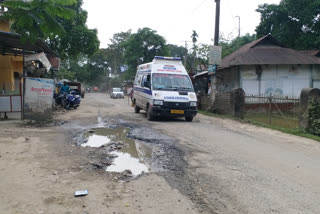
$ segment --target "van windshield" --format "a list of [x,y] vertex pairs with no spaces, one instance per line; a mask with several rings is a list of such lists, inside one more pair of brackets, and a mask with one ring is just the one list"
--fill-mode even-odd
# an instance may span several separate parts
[[119,88],[113,88],[113,92],[121,92],[121,89]]
[[193,91],[193,87],[189,78],[187,75],[167,74],[153,74],[152,79],[152,86],[153,90],[158,90],[177,91]]

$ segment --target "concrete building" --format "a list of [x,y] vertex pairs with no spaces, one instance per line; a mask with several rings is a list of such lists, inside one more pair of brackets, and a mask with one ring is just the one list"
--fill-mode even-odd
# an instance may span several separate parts
[[217,92],[229,92],[234,88],[243,88],[246,94],[252,94],[257,95],[262,94],[285,95],[290,95],[299,96],[302,88],[320,88],[320,59],[314,54],[309,53],[286,48],[270,35],[268,35],[246,45],[224,58],[221,65],[219,67],[216,75],[217,81]]

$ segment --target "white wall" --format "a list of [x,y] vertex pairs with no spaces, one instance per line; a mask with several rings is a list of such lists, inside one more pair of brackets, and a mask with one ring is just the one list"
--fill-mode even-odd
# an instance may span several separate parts
[[[263,94],[284,95],[291,95],[300,96],[301,89],[304,88],[312,87],[311,66],[309,65],[262,65],[261,68],[261,80],[259,81],[255,66],[241,66],[241,79],[240,77],[241,86],[247,94]],[[313,67],[314,73],[319,73],[320,78],[320,67]]]

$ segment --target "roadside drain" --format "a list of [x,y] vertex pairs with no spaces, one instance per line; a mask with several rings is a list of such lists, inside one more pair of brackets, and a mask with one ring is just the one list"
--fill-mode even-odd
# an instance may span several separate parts
[[106,172],[118,172],[120,173],[128,170],[135,176],[145,173],[150,172],[150,168],[148,162],[151,162],[152,154],[152,148],[141,141],[130,139],[126,136],[128,136],[129,129],[125,127],[109,128],[104,128],[100,127],[98,128],[94,128],[85,133],[82,134],[77,142],[83,147],[94,147],[96,148],[103,147],[106,151],[112,157],[111,161],[111,165],[106,166]]

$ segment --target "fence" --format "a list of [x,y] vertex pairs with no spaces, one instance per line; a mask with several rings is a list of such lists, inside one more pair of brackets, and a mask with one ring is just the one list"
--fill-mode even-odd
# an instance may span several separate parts
[[203,110],[207,110],[209,106],[210,98],[209,96],[197,96],[198,102],[198,109]]
[[299,128],[299,119],[300,99],[299,97],[291,96],[287,96],[281,95],[283,96],[261,95],[249,95],[245,94],[245,119],[257,122],[285,128]]
[[214,108],[215,112],[223,114],[227,114],[231,112],[230,100],[231,94],[232,93],[217,93],[215,97],[215,99]]
[[[217,93],[215,97],[214,111],[218,113],[225,114],[229,113],[230,111],[230,93]],[[198,99],[198,108],[202,110],[207,110],[210,106],[210,96],[199,96]]]

